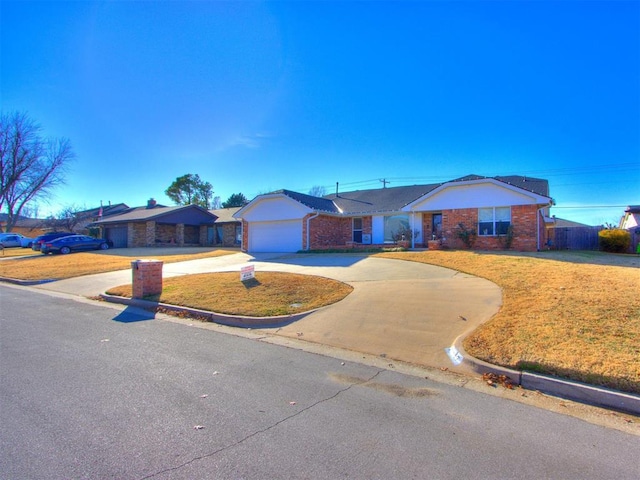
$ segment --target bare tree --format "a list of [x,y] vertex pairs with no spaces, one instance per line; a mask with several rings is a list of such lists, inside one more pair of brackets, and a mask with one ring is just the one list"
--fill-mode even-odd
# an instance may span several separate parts
[[[76,232],[76,228],[79,224],[84,223],[86,224],[92,218],[86,212],[82,213],[87,207],[81,207],[75,204],[64,205],[60,210],[43,221],[44,226],[56,231]],[[79,214],[76,212],[82,212]]]
[[309,195],[317,197],[324,197],[326,194],[326,190],[324,186],[320,186],[316,185],[311,188],[308,193]]
[[30,202],[39,198],[47,198],[53,188],[63,183],[65,167],[74,157],[70,141],[64,138],[46,139],[41,136],[41,127],[24,113],[17,112],[10,114],[3,113],[0,117],[0,210],[6,209],[7,217],[6,231],[11,231],[26,205]]

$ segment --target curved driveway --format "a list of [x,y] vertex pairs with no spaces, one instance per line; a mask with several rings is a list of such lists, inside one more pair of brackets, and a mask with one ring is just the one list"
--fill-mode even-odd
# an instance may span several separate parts
[[[440,267],[417,263],[359,255],[304,255],[258,254],[254,256],[239,253],[232,255],[177,263],[165,264],[162,272],[165,277],[194,273],[237,270],[249,263],[254,264],[257,271],[283,271],[329,277],[348,283],[354,287],[353,292],[341,302],[313,312],[302,319],[283,327],[263,330],[271,333],[365,353],[425,366],[444,367],[452,366],[443,349],[453,344],[457,337],[475,328],[495,314],[501,306],[502,292],[498,286],[486,280]],[[131,282],[131,272],[127,270],[65,280],[39,285],[38,288],[87,296],[100,294],[110,287]]]

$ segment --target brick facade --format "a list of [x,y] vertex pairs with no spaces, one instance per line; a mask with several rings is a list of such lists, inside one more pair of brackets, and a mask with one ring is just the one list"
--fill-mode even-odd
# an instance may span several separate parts
[[[511,207],[511,223],[514,235],[511,249],[519,251],[537,251],[538,245],[538,229],[543,225],[542,221],[538,222],[538,207],[534,205],[516,205]],[[461,222],[467,228],[477,230],[478,220],[478,208],[466,209],[442,210],[443,244],[451,248],[466,248],[461,239],[457,238],[458,226]],[[479,250],[504,250],[504,237],[494,236],[485,236],[477,235],[473,248]],[[426,228],[430,220],[426,214],[423,223],[424,231],[430,232]]]
[[131,262],[132,272],[132,294],[133,298],[143,298],[150,295],[162,294],[163,281],[162,274],[163,262],[156,260],[136,260]]
[[242,220],[242,238],[241,249],[243,252],[247,252],[249,242],[248,241],[249,229],[248,222],[244,220]]
[[[353,239],[353,217],[341,217],[326,215],[315,216],[309,213],[303,220],[303,249],[307,250],[307,222],[310,226],[310,249],[315,250],[341,248],[351,248],[359,246],[363,244],[354,244]],[[372,235],[372,216],[363,216],[358,218],[362,218],[362,235]],[[364,245],[364,247],[368,247],[372,245]],[[306,221],[311,218],[309,222]]]

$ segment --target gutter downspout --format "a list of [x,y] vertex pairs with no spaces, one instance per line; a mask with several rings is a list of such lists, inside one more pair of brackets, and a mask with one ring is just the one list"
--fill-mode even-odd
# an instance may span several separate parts
[[317,212],[312,216],[307,218],[306,223],[307,221],[306,238],[306,251],[310,251],[310,221],[315,218],[317,218],[320,214],[321,213]]
[[541,251],[540,238],[540,225],[541,211],[546,208],[552,207],[552,203],[549,204],[544,206],[537,209],[537,216],[536,220],[537,226],[536,232],[537,244],[537,252]]

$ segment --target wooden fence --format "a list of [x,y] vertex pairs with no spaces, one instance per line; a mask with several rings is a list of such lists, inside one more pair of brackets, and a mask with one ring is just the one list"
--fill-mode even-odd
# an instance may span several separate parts
[[567,227],[553,228],[548,230],[548,235],[549,247],[554,250],[599,250],[599,240],[598,233],[602,230],[602,226],[594,227],[590,227]]

